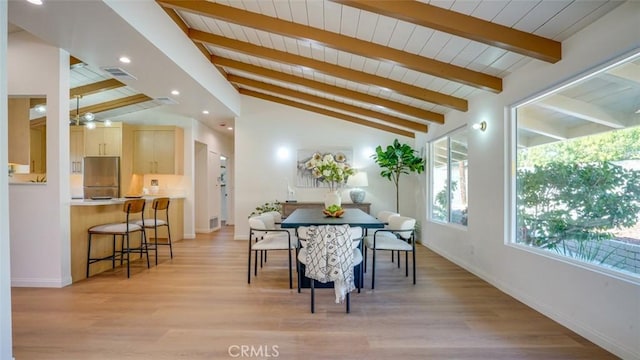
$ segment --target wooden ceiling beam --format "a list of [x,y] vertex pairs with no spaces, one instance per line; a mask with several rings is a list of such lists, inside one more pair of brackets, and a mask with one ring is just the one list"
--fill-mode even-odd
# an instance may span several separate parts
[[403,95],[464,112],[468,111],[468,102],[464,99],[440,93],[408,84],[359,71],[305,57],[251,44],[246,42],[230,39],[217,35],[192,29],[189,29],[189,36],[194,42],[207,44],[278,62],[313,69],[327,75],[355,82],[376,86]]
[[404,104],[351,90],[296,76],[233,60],[212,55],[211,59],[213,63],[219,66],[224,66],[289,83],[297,84],[309,88],[357,101],[384,107],[410,116],[444,125],[444,115]]
[[277,94],[310,102],[340,110],[364,116],[378,119],[395,125],[404,127],[412,130],[426,133],[428,129],[427,125],[419,123],[356,106],[347,104],[332,100],[308,94],[255,80],[234,75],[228,75],[228,81]]
[[46,105],[46,97],[42,96],[44,97],[31,97],[30,100],[30,106],[29,104],[30,109],[34,108],[37,105]]
[[224,5],[207,1],[157,0],[163,6],[229,22],[239,25],[277,34],[288,37],[320,44],[335,49],[390,63],[427,74],[496,93],[502,92],[502,79],[486,74],[450,64],[370,42],[320,29],[311,27]]
[[70,97],[73,98],[77,96],[83,96],[97,93],[103,91],[110,90],[126,86],[125,84],[116,79],[113,78],[77,87],[70,89]]
[[84,63],[83,62],[83,61],[73,56],[70,56],[70,67],[74,67],[79,65]]
[[555,63],[561,60],[562,48],[561,43],[553,40],[470,16],[439,7],[416,1],[400,0],[391,1],[367,0],[331,0],[331,1],[381,15],[394,18],[482,43],[551,63]]
[[312,112],[317,113],[347,121],[357,124],[411,138],[415,138],[415,133],[401,129],[363,119],[342,113],[302,103],[255,91],[242,88],[239,91],[241,94],[258,98],[268,101],[274,102],[293,107]]
[[[144,102],[152,100],[153,99],[143,94],[138,94],[126,97],[84,107],[83,107],[78,110],[81,115],[88,112],[94,113],[98,113],[107,111],[126,106],[133,105]],[[70,111],[70,116],[76,116],[76,109]]]

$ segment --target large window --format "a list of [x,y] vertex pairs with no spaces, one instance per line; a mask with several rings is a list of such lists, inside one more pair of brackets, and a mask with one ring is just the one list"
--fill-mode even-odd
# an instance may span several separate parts
[[468,221],[467,212],[468,205],[467,196],[468,165],[467,158],[467,131],[464,129],[456,131],[449,135],[436,140],[431,143],[430,175],[431,183],[430,201],[431,205],[431,219],[435,221],[453,223],[466,226]]
[[515,176],[514,207],[515,213],[513,238],[515,243],[637,277],[640,273],[640,128],[640,56],[634,56],[565,86],[515,109],[516,126],[514,134]]

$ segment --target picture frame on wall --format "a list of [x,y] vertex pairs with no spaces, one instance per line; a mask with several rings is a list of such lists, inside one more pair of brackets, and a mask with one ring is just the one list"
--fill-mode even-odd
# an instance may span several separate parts
[[296,171],[296,187],[305,188],[329,188],[329,185],[313,175],[312,169],[308,168],[309,161],[318,156],[323,157],[328,154],[331,154],[338,161],[343,161],[350,166],[353,162],[353,150],[350,148],[329,148],[325,149],[299,149],[297,154]]

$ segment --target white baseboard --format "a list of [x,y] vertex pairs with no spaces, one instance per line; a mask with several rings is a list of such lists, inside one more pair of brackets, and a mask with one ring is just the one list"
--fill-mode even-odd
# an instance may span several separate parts
[[623,359],[633,359],[640,360],[640,354],[609,337],[580,322],[576,322],[572,317],[557,312],[552,308],[540,303],[533,298],[516,289],[514,289],[474,267],[466,264],[460,259],[436,247],[424,245],[428,248],[443,257],[482,279],[506,294],[512,297],[538,312],[564,326],[576,333],[615,355]]
[[31,287],[54,288],[61,288],[71,284],[71,279],[53,279],[31,278],[11,278],[11,287]]

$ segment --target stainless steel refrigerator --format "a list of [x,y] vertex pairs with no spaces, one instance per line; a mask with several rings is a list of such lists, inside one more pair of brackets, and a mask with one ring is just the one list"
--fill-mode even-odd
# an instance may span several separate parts
[[120,197],[120,157],[84,157],[84,176],[83,180],[84,194],[84,199],[103,199],[116,198]]

